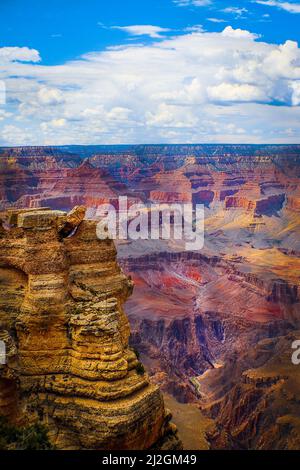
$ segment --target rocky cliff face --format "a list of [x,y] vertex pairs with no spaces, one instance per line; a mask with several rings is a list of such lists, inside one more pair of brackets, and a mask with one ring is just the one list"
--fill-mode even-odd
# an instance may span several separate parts
[[[200,253],[182,252],[184,253],[162,253],[121,260],[123,268],[133,278],[137,288],[126,306],[132,329],[131,342],[142,354],[149,371],[162,389],[172,394],[183,403],[207,394],[200,388],[202,374],[216,370],[223,375],[215,386],[221,396],[231,388],[235,380],[240,380],[225,366],[240,357],[264,338],[270,338],[286,334],[292,327],[292,321],[296,322],[299,310],[299,303],[297,295],[297,286],[286,281],[272,278],[268,280],[253,273],[242,272],[243,262],[234,263],[215,257],[210,258]],[[244,369],[248,367],[246,362]]]
[[[255,347],[247,352],[247,355],[241,355],[239,364],[231,364],[231,374],[236,375],[236,382],[229,392],[209,405],[205,410],[215,419],[216,427],[209,435],[212,448],[243,449],[249,449],[298,450],[300,445],[300,435],[299,402],[298,395],[300,376],[299,366],[293,365],[291,359],[291,345],[299,336],[299,330],[284,336],[259,341]],[[237,371],[241,364],[248,364],[249,369]],[[220,381],[221,373],[219,378],[215,377],[213,383]]]
[[85,209],[80,207],[70,213],[46,209],[9,211],[4,214],[4,228],[1,224],[0,243],[0,278],[3,291],[0,307],[0,339],[6,348],[6,362],[0,366],[0,412],[16,423],[41,421],[47,425],[52,443],[60,449],[148,449],[154,446],[162,448],[179,448],[175,427],[170,422],[170,415],[165,409],[162,396],[157,386],[152,384],[135,354],[128,346],[129,324],[122,306],[132,291],[132,282],[123,273],[116,261],[116,251],[112,241],[97,240],[95,222],[84,220]]

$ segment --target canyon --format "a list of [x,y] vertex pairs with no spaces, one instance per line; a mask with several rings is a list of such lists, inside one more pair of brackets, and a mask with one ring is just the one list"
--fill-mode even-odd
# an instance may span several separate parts
[[170,422],[171,414],[165,409],[162,396],[157,386],[151,383],[135,353],[128,345],[130,330],[122,305],[132,291],[132,282],[123,272],[116,261],[116,251],[112,240],[101,241],[97,239],[95,222],[84,220],[85,208],[80,206],[67,213],[46,208],[7,211],[4,215],[4,223],[1,227],[0,247],[1,251],[0,262],[1,294],[0,317],[1,324],[0,339],[5,344],[6,359],[0,367],[0,414],[19,427],[37,422],[47,425],[49,440],[57,449],[144,450],[152,448],[165,449],[181,449],[175,425]]
[[[133,293],[123,306],[131,325],[130,347],[139,353],[155,391],[159,385],[178,418],[178,425],[188,429],[181,406],[192,407],[187,414],[193,422],[198,420],[204,435],[198,440],[203,448],[236,449],[299,448],[299,404],[296,393],[300,376],[300,369],[291,362],[291,343],[300,337],[299,279],[300,271],[300,146],[195,145],[145,146],[88,146],[0,148],[0,208],[3,220],[10,209],[12,216],[27,206],[34,212],[46,206],[53,211],[71,211],[75,204],[87,206],[82,226],[94,224],[98,205],[108,201],[118,207],[118,197],[126,195],[130,205],[136,203],[182,203],[203,204],[205,208],[205,242],[203,250],[186,252],[180,240],[128,240],[116,242],[119,265],[134,284]],[[6,296],[21,309],[22,288]],[[23,273],[9,273],[9,279],[17,275],[20,286],[24,286]],[[63,238],[63,245],[72,245],[73,236]],[[77,285],[75,295],[81,303],[82,289]],[[129,360],[130,376],[137,358]],[[78,359],[83,351],[79,340]],[[20,242],[21,235],[16,235],[15,246]],[[68,235],[72,226],[63,228]],[[130,332],[126,326],[126,343]],[[80,323],[73,329],[85,327]],[[57,337],[57,348],[62,340]]]

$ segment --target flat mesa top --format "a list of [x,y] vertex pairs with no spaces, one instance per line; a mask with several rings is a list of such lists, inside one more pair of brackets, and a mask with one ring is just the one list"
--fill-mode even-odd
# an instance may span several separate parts
[[18,217],[20,214],[32,212],[32,213],[49,211],[52,209],[48,207],[38,207],[40,208],[35,208],[11,209],[7,209],[5,212],[6,217],[9,225],[17,225],[18,221]]
[[48,210],[26,211],[17,214],[17,223],[18,227],[27,229],[32,228],[46,228],[52,225],[53,221],[54,221],[58,218],[66,216],[66,212],[57,210]]

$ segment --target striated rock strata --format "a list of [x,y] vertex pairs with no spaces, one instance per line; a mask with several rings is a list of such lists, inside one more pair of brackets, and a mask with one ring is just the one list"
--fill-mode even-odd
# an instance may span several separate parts
[[[210,416],[215,419],[215,429],[208,433],[208,438],[213,449],[248,449],[271,450],[298,450],[300,445],[300,435],[299,400],[298,395],[300,380],[299,366],[293,364],[291,359],[292,343],[299,338],[299,329],[286,335],[259,341],[256,346],[240,358],[240,364],[232,364],[230,372],[235,376],[238,368],[242,369],[238,373],[239,377],[232,388],[220,398],[212,402],[204,411],[208,411]],[[216,385],[222,383],[222,371],[215,371],[214,377],[204,379],[211,389],[216,389]],[[242,364],[252,367],[243,370]]]
[[101,241],[97,239],[95,222],[84,220],[84,208],[80,207],[68,213],[41,208],[6,211],[0,234],[0,279],[2,291],[0,306],[0,338],[6,349],[6,363],[0,366],[0,414],[5,415],[14,423],[30,423],[39,420],[47,425],[52,443],[59,449],[147,449],[154,447],[173,449],[180,448],[175,426],[170,422],[170,413],[165,410],[163,399],[158,387],[150,382],[134,352],[128,345],[130,330],[128,321],[122,306],[132,291],[132,281],[126,277],[116,261],[116,251],[112,240]]

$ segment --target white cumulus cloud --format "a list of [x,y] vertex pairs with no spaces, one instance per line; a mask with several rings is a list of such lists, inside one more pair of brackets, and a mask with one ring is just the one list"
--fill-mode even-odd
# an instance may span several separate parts
[[240,28],[234,29],[230,26],[227,26],[223,31],[221,34],[224,36],[235,38],[248,39],[256,39],[260,36],[259,35],[252,33],[248,32],[250,31],[239,29]]
[[267,43],[257,39],[257,35],[252,32],[227,26],[222,32],[204,32],[199,27],[168,38],[162,37],[147,44],[121,44],[117,48],[91,52],[77,59],[61,65],[46,65],[15,60],[16,54],[0,64],[0,78],[6,85],[8,99],[0,125],[0,141],[2,145],[30,143],[35,144],[56,144],[172,142],[298,142],[300,134],[300,51],[296,41],[287,41],[281,45]]
[[247,101],[251,102],[260,100],[267,101],[266,95],[260,88],[253,85],[245,84],[240,84],[222,83],[216,86],[208,87],[208,94],[210,98],[214,100],[223,102],[228,101]]
[[40,56],[38,51],[34,49],[31,49],[27,47],[3,47],[1,48],[0,49],[0,60],[3,62],[19,61],[28,62],[39,62],[40,60]]
[[55,105],[63,102],[63,94],[60,90],[52,88],[42,87],[38,92],[38,98],[41,104],[50,105]]

